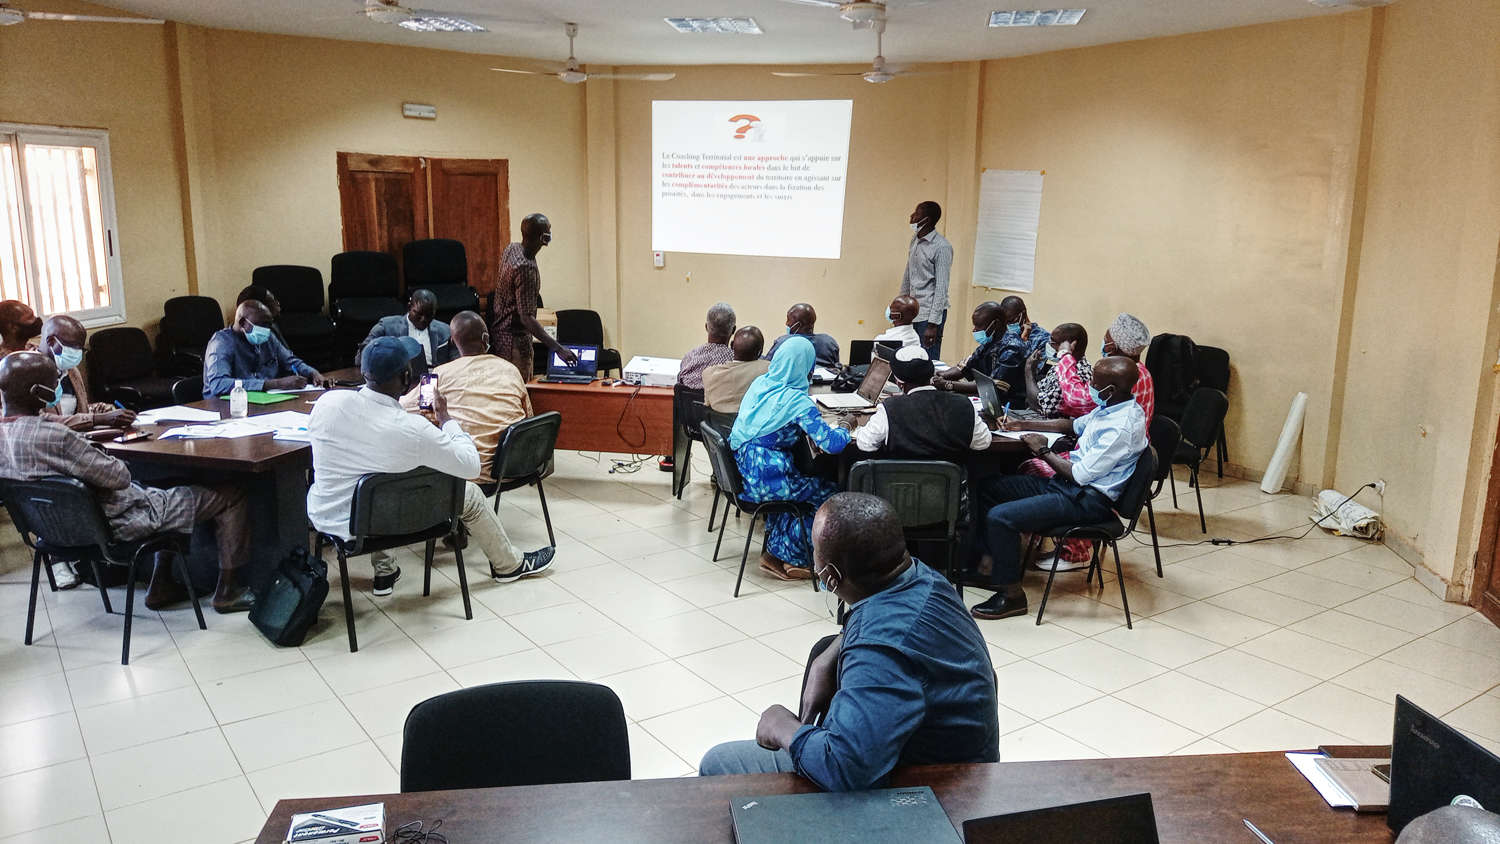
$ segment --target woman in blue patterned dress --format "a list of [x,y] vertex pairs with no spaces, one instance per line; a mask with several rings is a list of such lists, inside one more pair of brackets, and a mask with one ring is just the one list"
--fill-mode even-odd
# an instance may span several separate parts
[[[809,378],[815,362],[814,346],[802,336],[794,336],[783,342],[766,373],[754,380],[746,394],[729,440],[745,485],[744,498],[748,501],[787,500],[807,501],[816,507],[839,490],[827,480],[802,474],[794,467],[792,449],[805,434],[824,452],[839,453],[852,439],[843,422],[836,428],[825,423],[808,393]],[[766,549],[761,555],[760,566],[767,574],[782,580],[811,578],[811,517],[780,513],[766,517]]]

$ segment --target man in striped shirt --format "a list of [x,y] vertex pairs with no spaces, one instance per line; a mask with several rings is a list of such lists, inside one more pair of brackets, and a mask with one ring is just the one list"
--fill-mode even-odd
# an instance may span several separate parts
[[918,312],[912,324],[930,358],[939,360],[943,330],[949,305],[949,282],[953,256],[952,244],[934,229],[942,214],[940,205],[932,200],[918,203],[909,220],[914,233],[909,246],[908,262],[901,282],[900,295],[914,297],[918,304]]

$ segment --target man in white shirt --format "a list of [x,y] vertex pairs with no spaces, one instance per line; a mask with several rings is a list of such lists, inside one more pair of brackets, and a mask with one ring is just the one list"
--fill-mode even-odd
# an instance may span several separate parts
[[913,324],[930,358],[939,360],[943,330],[949,305],[949,284],[953,255],[951,243],[934,229],[943,214],[940,205],[932,200],[918,203],[909,220],[914,233],[909,246],[908,262],[902,278],[900,294],[913,296],[919,304],[919,311]]
[[899,341],[903,347],[920,346],[921,342],[913,323],[919,310],[919,304],[911,295],[901,295],[892,300],[885,313],[886,320],[892,323],[892,327],[875,338],[876,341]]
[[[307,499],[308,517],[316,530],[346,540],[352,538],[348,530],[352,497],[359,478],[369,473],[402,473],[424,466],[464,479],[478,477],[482,469],[479,454],[470,436],[449,415],[441,393],[436,394],[431,416],[408,414],[398,400],[414,383],[410,364],[420,351],[416,340],[409,337],[378,337],[366,345],[360,360],[366,386],[357,391],[333,391],[318,398],[309,422],[315,480]],[[555,549],[548,547],[518,557],[505,535],[504,528],[479,489],[472,481],[466,485],[462,522],[490,561],[492,573],[497,581],[508,582],[541,572],[551,565]],[[389,595],[401,572],[386,553],[372,553],[375,596]]]
[[383,317],[372,329],[358,351],[362,353],[364,345],[379,337],[411,337],[420,345],[422,353],[422,365],[416,367],[418,376],[434,367],[456,359],[459,355],[451,341],[451,333],[449,324],[434,319],[437,303],[435,294],[425,289],[416,289],[410,294],[407,314]]
[[949,392],[940,392],[931,386],[935,366],[919,346],[911,345],[897,351],[891,364],[892,376],[903,394],[886,399],[877,408],[872,418],[855,432],[855,440],[859,450],[869,452],[882,451],[886,457],[898,459],[961,459],[967,451],[987,450],[992,441],[991,428],[979,415],[975,406],[967,397]]
[[1050,478],[1022,475],[997,476],[977,490],[977,512],[985,513],[983,521],[976,524],[977,545],[991,562],[990,587],[997,590],[992,597],[972,608],[971,614],[980,619],[995,619],[1027,614],[1027,600],[1022,587],[1021,533],[1063,525],[1108,522],[1142,452],[1148,447],[1147,421],[1132,392],[1139,374],[1132,359],[1114,356],[1100,361],[1093,368],[1090,390],[1097,409],[1075,420],[1011,420],[1006,429],[1076,434],[1078,443],[1065,458],[1051,451],[1044,436],[1032,432],[1021,437],[1034,456],[1043,459],[1057,474]]

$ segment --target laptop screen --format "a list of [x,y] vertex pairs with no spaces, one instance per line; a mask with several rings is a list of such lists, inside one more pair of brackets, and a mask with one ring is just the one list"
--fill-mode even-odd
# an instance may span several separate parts
[[[893,351],[898,350],[902,345],[900,341],[894,340],[852,340],[850,346],[850,353],[849,364],[853,366],[868,365],[876,354],[878,349],[883,348]],[[890,355],[882,355],[885,359],[890,360]]]
[[973,375],[977,389],[977,394],[987,414],[998,420],[1004,415],[999,399],[998,391],[993,380],[982,372],[975,371]]
[[550,355],[548,370],[548,375],[570,375],[593,376],[597,370],[599,347],[595,346],[564,344],[564,347],[574,352],[578,359],[577,366],[569,366],[559,355],[554,352]]
[[1390,797],[1387,820],[1390,829],[1399,831],[1414,818],[1446,805],[1459,795],[1468,795],[1491,811],[1500,806],[1500,758],[1466,736],[1421,709],[1399,694],[1396,699],[1390,775]]
[[870,362],[865,376],[856,392],[861,397],[873,405],[878,403],[882,392],[891,374],[891,365],[883,359],[877,358]]
[[964,840],[970,844],[1000,844],[1004,842],[1027,842],[1031,844],[1069,844],[1086,840],[1097,844],[1155,844],[1159,840],[1150,793],[1140,793],[1131,795],[968,820],[963,823]]

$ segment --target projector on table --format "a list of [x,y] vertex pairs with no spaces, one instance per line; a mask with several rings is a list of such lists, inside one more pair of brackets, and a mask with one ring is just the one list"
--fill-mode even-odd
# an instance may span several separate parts
[[676,383],[681,364],[680,359],[663,358],[642,356],[635,356],[624,366],[623,379],[628,384],[644,386],[672,387]]

